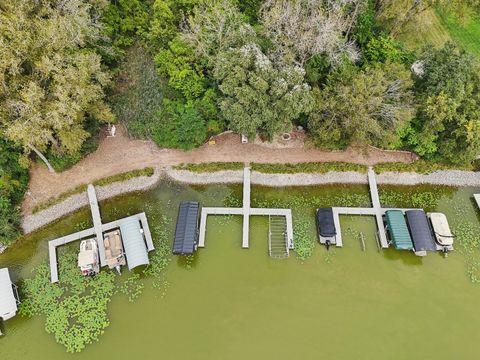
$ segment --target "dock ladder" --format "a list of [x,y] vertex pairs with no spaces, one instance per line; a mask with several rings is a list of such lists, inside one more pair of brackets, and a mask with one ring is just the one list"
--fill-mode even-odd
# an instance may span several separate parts
[[287,232],[286,216],[269,215],[269,253],[270,257],[279,259],[288,258],[289,256],[289,250]]

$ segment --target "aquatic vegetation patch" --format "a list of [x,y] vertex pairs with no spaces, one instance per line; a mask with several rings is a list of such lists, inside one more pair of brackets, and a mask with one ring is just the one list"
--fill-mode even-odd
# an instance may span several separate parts
[[48,265],[42,264],[34,269],[34,277],[25,281],[21,288],[23,301],[19,308],[19,313],[24,316],[41,315],[46,316],[45,329],[49,334],[53,334],[57,342],[65,346],[67,352],[80,352],[87,345],[97,340],[109,323],[107,312],[107,306],[114,292],[115,275],[111,272],[103,271],[93,278],[82,277],[76,265],[76,254],[70,251],[60,256],[59,270],[62,275],[59,282],[55,284],[50,284]]
[[455,188],[440,186],[436,187],[435,190],[429,189],[430,190],[417,189],[409,187],[383,187],[379,189],[379,193],[380,201],[383,207],[419,208],[424,209],[427,211],[433,211],[436,209],[441,198],[445,196],[449,196],[454,193]]

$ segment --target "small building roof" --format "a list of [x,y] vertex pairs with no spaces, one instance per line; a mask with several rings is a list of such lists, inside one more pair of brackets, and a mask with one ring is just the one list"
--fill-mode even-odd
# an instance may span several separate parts
[[0,317],[4,320],[8,320],[16,314],[17,308],[17,301],[14,294],[14,290],[12,286],[13,285],[10,278],[8,269],[3,267],[0,271]]
[[135,218],[127,218],[120,221],[120,230],[122,237],[126,257],[129,270],[141,265],[145,265],[149,264],[148,253],[143,234],[140,227],[139,220]]
[[385,212],[385,217],[387,225],[387,229],[391,239],[396,249],[405,250],[409,250],[413,249],[413,245],[403,212],[399,210],[389,210]]
[[317,211],[317,223],[318,229],[320,236],[327,237],[331,237],[336,235],[336,230],[334,221],[333,212],[332,208],[318,208]]
[[178,212],[175,236],[173,246],[173,255],[184,255],[193,254],[196,249],[198,238],[198,222],[200,207],[199,202],[189,201],[184,201],[180,203]]
[[435,251],[436,249],[435,243],[432,234],[432,232],[425,213],[423,210],[409,210],[405,212],[411,237],[414,245],[415,251]]

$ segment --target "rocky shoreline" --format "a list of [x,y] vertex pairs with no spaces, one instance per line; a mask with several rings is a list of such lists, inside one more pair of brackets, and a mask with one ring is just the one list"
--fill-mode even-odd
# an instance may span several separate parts
[[[123,194],[138,191],[144,191],[155,187],[162,177],[166,177],[176,181],[192,184],[243,183],[243,171],[221,171],[209,173],[199,173],[182,170],[175,170],[170,168],[162,169],[156,168],[154,174],[148,178],[144,176],[103,186],[96,186],[97,197],[100,201]],[[356,172],[331,172],[324,174],[313,173],[309,174],[300,173],[294,174],[266,174],[253,171],[251,175],[251,181],[253,185],[274,186],[304,186],[343,183],[350,184],[368,184],[367,174]],[[445,170],[428,174],[386,172],[377,175],[377,184],[406,185],[431,184],[435,185],[460,186],[480,186],[480,172],[474,172],[454,170]],[[69,197],[63,201],[35,214],[26,215],[22,220],[22,227],[25,234],[32,232],[77,210],[88,205],[88,198],[86,192]]]

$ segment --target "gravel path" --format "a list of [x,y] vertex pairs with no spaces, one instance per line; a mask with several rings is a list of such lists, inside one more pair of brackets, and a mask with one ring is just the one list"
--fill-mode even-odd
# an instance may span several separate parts
[[[123,182],[119,182],[104,186],[95,187],[99,201],[130,192],[147,190],[155,186],[164,175],[176,181],[193,184],[234,183],[243,183],[243,171],[222,171],[211,173],[196,173],[183,170],[161,169],[157,168],[151,177],[140,177]],[[354,184],[368,184],[367,175],[356,172],[331,172],[324,174],[265,174],[253,171],[251,178],[252,184],[270,186],[303,186],[341,183]],[[457,186],[480,186],[480,172],[449,170],[447,171],[439,171],[426,175],[411,173],[396,173],[390,172],[377,175],[377,183],[382,184],[409,185],[426,184]],[[22,226],[25,233],[29,233],[83,207],[88,205],[88,199],[86,192],[74,195],[60,203],[35,214],[31,214],[23,217]]]
[[[34,214],[27,215],[22,218],[22,228],[25,234],[27,234],[44,226],[89,204],[87,193],[86,191],[79,194],[73,195],[60,203]],[[160,180],[162,173],[160,170],[156,169],[153,175],[149,177],[144,176],[135,178],[122,182],[118,182],[103,186],[95,186],[96,194],[99,201],[114,197],[123,194],[131,192],[147,190],[155,186]]]
[[128,138],[123,128],[119,123],[116,136],[102,139],[97,150],[83,159],[77,164],[68,170],[55,174],[49,173],[46,167],[41,164],[33,164],[30,170],[30,175],[29,191],[22,205],[23,214],[27,214],[37,205],[46,201],[51,198],[75,188],[80,185],[92,183],[96,180],[132,170],[148,167],[161,168],[186,163],[231,162],[284,163],[319,162],[341,161],[361,164],[372,165],[382,162],[401,162],[408,163],[415,159],[415,155],[407,152],[395,151],[386,151],[373,148],[361,149],[352,147],[342,151],[326,151],[304,148],[302,141],[294,148],[271,148],[267,146],[253,143],[241,144],[240,135],[231,133],[226,133],[215,137],[215,145],[206,144],[196,149],[189,151],[170,149],[160,149],[151,141],[136,140]]

